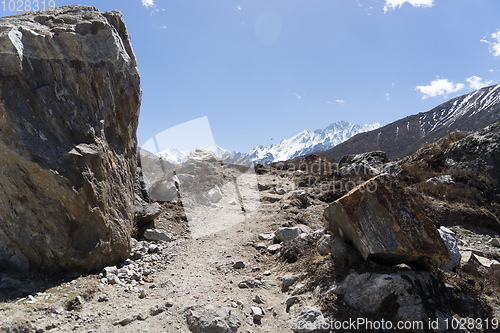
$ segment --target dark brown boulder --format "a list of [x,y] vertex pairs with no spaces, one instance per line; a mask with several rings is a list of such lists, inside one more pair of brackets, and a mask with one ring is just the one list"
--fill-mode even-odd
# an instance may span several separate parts
[[419,207],[406,195],[404,191],[391,176],[384,174],[373,178],[354,189],[343,197],[332,203],[325,211],[324,216],[327,223],[327,227],[332,233],[350,240],[364,258],[390,264],[406,263],[430,269],[437,267],[448,259],[449,254],[435,226],[423,213]]
[[50,10],[26,13],[0,19],[0,270],[11,268],[23,271],[38,269],[49,271],[72,270],[93,270],[128,257],[134,213],[134,197],[133,186],[136,167],[136,133],[141,95],[139,74],[136,60],[125,24],[119,12],[99,12],[95,7],[79,6],[68,6]]

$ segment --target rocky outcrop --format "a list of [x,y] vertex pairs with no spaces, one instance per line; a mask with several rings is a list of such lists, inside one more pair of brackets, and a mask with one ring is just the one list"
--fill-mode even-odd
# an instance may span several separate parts
[[122,15],[118,12],[99,12],[95,7],[79,6],[67,6],[51,10],[34,12],[0,18],[0,181],[0,270],[9,267],[19,270],[40,269],[49,271],[97,269],[128,257],[134,210],[134,197],[133,186],[136,167],[136,133],[141,95],[139,74],[136,60]]
[[397,162],[390,162],[386,155],[386,153],[382,151],[374,151],[353,155],[347,155],[341,158],[339,162],[339,172],[341,176],[354,175],[369,175],[374,176],[383,173],[388,173],[393,175],[397,175],[401,169]]
[[498,191],[500,187],[500,179],[498,176],[500,173],[500,121],[454,143],[445,153],[447,165],[471,170],[488,172],[496,181]]
[[385,174],[375,177],[359,186],[341,198],[332,203],[324,212],[324,216],[327,222],[327,227],[333,234],[350,240],[363,257],[390,264],[407,263],[430,269],[438,267],[448,259],[449,254],[436,228],[415,203],[405,195],[404,191],[391,176]]

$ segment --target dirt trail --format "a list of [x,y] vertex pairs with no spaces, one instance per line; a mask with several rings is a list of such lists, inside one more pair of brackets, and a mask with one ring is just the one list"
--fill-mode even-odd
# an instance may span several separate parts
[[[286,265],[276,260],[276,256],[263,249],[258,250],[252,245],[263,242],[267,246],[272,245],[272,241],[258,240],[258,234],[273,231],[287,223],[290,214],[282,208],[288,194],[282,196],[280,201],[274,203],[263,201],[256,213],[223,230],[199,237],[184,236],[171,243],[159,242],[161,253],[133,261],[131,266],[138,265],[153,272],[138,283],[131,285],[123,282],[115,285],[103,283],[97,275],[83,277],[49,288],[38,288],[38,294],[33,292],[33,298],[21,298],[14,302],[0,303],[0,327],[10,322],[29,322],[35,332],[189,332],[185,317],[185,309],[190,306],[211,304],[230,308],[236,312],[241,322],[240,332],[293,332],[290,328],[291,321],[305,305],[313,305],[314,301],[310,295],[300,295],[301,303],[294,305],[287,314],[285,302],[290,293],[281,291],[281,277],[286,274]],[[274,281],[275,285],[269,288],[241,289],[237,284],[248,278]],[[258,179],[278,186],[286,187],[288,180],[266,175]],[[251,312],[251,306],[259,306],[266,312],[261,322],[254,321]],[[245,268],[233,268],[234,262],[243,261]],[[257,294],[265,301],[259,305],[253,300]],[[319,212],[322,207],[311,207]],[[316,227],[320,227],[318,217]]]

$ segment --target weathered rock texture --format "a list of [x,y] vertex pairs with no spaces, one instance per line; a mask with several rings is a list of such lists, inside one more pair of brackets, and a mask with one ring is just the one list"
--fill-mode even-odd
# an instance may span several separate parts
[[[444,326],[445,320],[451,321],[453,313],[466,317],[471,316],[485,318],[489,318],[487,306],[479,299],[464,295],[450,286],[446,286],[434,273],[414,271],[406,271],[383,274],[370,272],[361,274],[353,273],[348,275],[343,282],[339,284],[336,290],[337,296],[348,309],[348,314],[354,318],[369,318],[390,320],[394,322],[401,321],[419,321],[426,322],[438,319],[440,324],[438,332],[451,331]],[[429,330],[413,330],[412,332],[424,332]]]
[[19,270],[42,269],[47,271],[68,270],[92,270],[128,257],[133,217],[133,185],[136,166],[136,132],[141,95],[139,74],[126,27],[120,12],[100,13],[95,7],[68,6],[49,10],[21,14],[0,19],[0,240],[0,270],[13,267]]
[[415,203],[405,195],[404,191],[390,175],[382,174],[364,183],[330,205],[325,211],[325,218],[327,222],[327,228],[336,235],[349,239],[364,258],[368,258],[391,264],[406,263],[428,268],[435,268],[448,259],[449,254],[436,228]]
[[445,152],[446,159],[446,165],[478,171],[483,171],[489,173],[496,182],[497,192],[500,187],[500,122],[497,122],[456,142]]

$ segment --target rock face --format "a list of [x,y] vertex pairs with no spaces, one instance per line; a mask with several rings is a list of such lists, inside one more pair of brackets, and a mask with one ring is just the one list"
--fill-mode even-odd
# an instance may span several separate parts
[[404,191],[391,176],[385,174],[375,177],[354,189],[343,197],[332,203],[325,211],[324,216],[327,222],[327,228],[335,235],[349,239],[364,258],[368,258],[390,264],[406,263],[413,264],[431,269],[437,267],[449,258],[448,252],[436,228],[415,203],[405,195]]
[[67,6],[51,10],[34,12],[0,18],[0,269],[13,268],[18,270],[41,269],[48,271],[69,270],[94,270],[126,258],[130,250],[130,239],[134,210],[133,185],[136,167],[136,133],[141,95],[139,74],[136,60],[122,15],[118,12],[99,12],[95,7],[79,6]]
[[347,155],[341,158],[339,162],[340,171],[340,175],[346,176],[347,175],[370,175],[374,176],[383,173],[388,173],[392,175],[397,175],[401,169],[397,162],[389,162],[385,152],[381,151],[374,151],[353,155]]
[[497,181],[497,191],[500,186],[500,179],[498,176],[500,173],[500,121],[454,143],[445,153],[447,159],[446,163],[450,166],[456,166],[460,168],[483,171],[488,173]]

